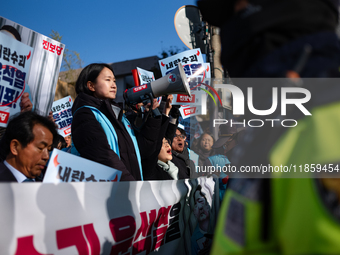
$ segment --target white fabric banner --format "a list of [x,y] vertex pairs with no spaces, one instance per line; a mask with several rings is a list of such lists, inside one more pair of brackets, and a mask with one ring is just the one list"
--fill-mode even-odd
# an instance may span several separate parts
[[[0,201],[2,205],[0,221],[1,228],[0,237],[0,254],[51,254],[55,255],[70,254],[94,255],[105,254],[136,254],[145,251],[145,255],[157,250],[157,254],[192,254],[211,244],[211,239],[219,206],[218,187],[213,179],[202,177],[197,179],[173,181],[150,181],[107,183],[68,183],[50,184],[26,183],[0,184]],[[209,225],[206,236],[197,235],[203,221],[208,221]],[[197,213],[200,202],[206,204],[204,212]],[[199,198],[199,192],[194,192],[199,185],[205,198]],[[191,193],[195,193],[196,203]]]

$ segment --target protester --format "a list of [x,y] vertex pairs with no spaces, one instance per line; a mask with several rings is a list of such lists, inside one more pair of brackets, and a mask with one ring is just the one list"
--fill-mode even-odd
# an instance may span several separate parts
[[190,178],[191,174],[195,173],[195,167],[194,163],[189,157],[189,153],[186,142],[186,135],[184,130],[178,127],[177,126],[176,132],[173,137],[172,140],[172,153],[173,157],[172,162],[178,167],[180,172],[184,174],[182,175],[187,177],[185,178]]
[[158,155],[157,159],[158,159],[155,167],[151,166],[148,169],[146,174],[145,172],[145,180],[177,180],[181,177],[179,177],[179,172],[178,168],[175,164],[171,162],[172,158],[172,154],[171,149],[170,140],[163,138],[162,145],[162,146]]
[[[114,103],[117,91],[116,80],[111,66],[104,64],[99,64],[95,63],[87,66],[83,69],[78,78],[76,84],[76,91],[78,95],[73,105],[73,121],[71,126],[73,143],[80,156],[116,169],[122,171],[121,181],[143,180],[142,174],[141,159],[144,155],[149,156],[155,149],[155,145],[158,135],[161,123],[161,117],[149,117],[142,129],[135,134],[130,124],[134,119],[129,120],[124,116],[122,108],[122,103]],[[159,105],[153,104],[152,109],[155,109]],[[147,110],[152,107],[148,104]]]
[[213,135],[210,133],[204,132],[198,139],[196,148],[192,147],[191,148],[194,152],[198,154],[199,158],[198,159],[198,164],[199,166],[203,166],[206,159],[210,156],[214,155],[215,151],[214,152],[213,146],[215,141]]
[[17,115],[9,121],[7,128],[1,143],[1,149],[6,160],[0,163],[0,182],[16,182],[41,181],[49,156],[49,152],[53,146],[53,141],[57,134],[54,124],[45,117],[44,117],[32,112],[28,111]]
[[178,122],[179,112],[178,107],[173,107],[171,104],[173,97],[172,95],[169,95],[164,101],[161,130],[159,134],[159,137],[156,148],[157,148],[155,152],[147,158],[142,161],[143,163],[144,174],[145,180],[173,180],[184,179],[188,178],[186,171],[182,171],[172,162],[173,156],[172,157],[171,141],[168,137],[173,137],[176,131],[177,126]]
[[[286,77],[290,78],[313,77],[323,77],[322,81],[326,82],[326,77],[339,77],[340,55],[340,47],[339,40],[335,32],[338,22],[338,1],[326,0],[285,0],[267,1],[263,0],[207,1],[197,1],[203,17],[211,24],[221,27],[222,63],[231,77]],[[328,186],[330,179],[290,178],[271,179],[231,179],[221,209],[212,250],[212,254],[340,254],[340,229],[338,209],[340,205],[339,192],[340,182],[337,178]],[[234,161],[237,166],[292,166],[296,165],[307,166],[318,163],[328,166],[340,161],[339,123],[340,99],[339,85],[327,86],[321,83],[316,86],[300,85],[313,91],[311,101],[307,107],[313,116],[295,115],[294,111],[288,112],[285,118],[289,119],[293,117],[300,121],[297,127],[287,129],[281,126],[257,128],[249,128],[237,147]],[[262,97],[255,99],[258,103],[271,103],[272,94],[263,90]],[[275,82],[270,86],[282,88],[287,85],[282,82]],[[247,86],[238,84],[239,88],[245,91]],[[303,177],[311,177],[309,172]]]
[[66,145],[67,146],[64,146],[61,150],[66,152],[71,153],[72,147],[72,142],[71,135],[70,135],[68,136],[67,136],[64,138],[63,139]]
[[221,168],[227,164],[230,164],[233,152],[233,150],[237,144],[240,133],[243,132],[243,128],[242,131],[237,129],[235,125],[234,126],[226,125],[228,124],[224,124],[219,126],[219,139],[214,143],[213,148],[216,152],[216,154],[209,157],[207,159],[204,163],[204,166],[220,166]]
[[53,146],[53,148],[58,148],[56,149],[63,150],[65,148],[67,148],[67,144],[63,136],[59,134],[58,134],[55,140],[55,142]]

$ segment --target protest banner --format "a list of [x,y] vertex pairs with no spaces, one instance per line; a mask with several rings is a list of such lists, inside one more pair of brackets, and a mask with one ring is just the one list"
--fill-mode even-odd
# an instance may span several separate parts
[[162,75],[163,76],[167,74],[177,67],[178,63],[182,64],[186,74],[188,77],[194,74],[197,70],[201,68],[204,62],[200,49],[192,49],[194,50],[190,50],[182,52],[164,59],[160,60],[159,61],[160,68]]
[[[41,184],[37,183],[13,184],[0,184],[0,201],[2,205],[0,221],[2,229],[0,233],[0,254],[46,254],[54,255],[69,254],[89,254],[93,255],[106,254],[134,254],[143,253],[172,254],[191,254],[211,245],[211,238],[215,225],[217,213],[219,209],[219,193],[218,186],[212,178],[201,177],[196,179],[165,181],[151,181],[108,183],[77,183]],[[208,235],[204,236],[198,234],[202,227]],[[203,228],[203,223],[207,223]]]
[[[163,76],[170,72],[181,62],[186,75],[187,76],[191,92],[191,99],[189,96],[185,95],[178,94],[174,96],[172,103],[174,105],[181,105],[180,111],[183,119],[197,115],[205,115],[206,111],[207,99],[208,95],[212,96],[210,90],[211,90],[210,81],[211,75],[210,64],[204,62],[200,49],[193,49],[175,55],[159,61],[160,68]],[[189,130],[190,123],[186,126]]]
[[73,104],[71,96],[68,96],[53,102],[52,108],[51,109],[53,114],[53,118],[55,122],[58,126],[58,133],[64,137],[71,135],[71,125],[73,116],[72,113],[72,106]]
[[113,168],[109,167],[87,159],[56,149],[54,149],[51,155],[44,178],[43,183],[74,182],[116,182],[120,180],[122,172]]
[[47,115],[51,107],[54,100],[55,91],[63,56],[65,45],[61,43],[12,21],[0,16],[0,29],[5,25],[11,26],[18,31],[21,37],[21,42],[33,48],[34,50],[31,57],[32,58],[31,63],[30,70],[27,76],[27,84],[29,85],[32,96],[34,108],[37,112],[43,115]]
[[6,127],[10,116],[20,112],[20,105],[21,97],[24,92],[27,85],[27,78],[31,62],[33,52],[33,48],[28,46],[5,34],[0,33],[0,127]]

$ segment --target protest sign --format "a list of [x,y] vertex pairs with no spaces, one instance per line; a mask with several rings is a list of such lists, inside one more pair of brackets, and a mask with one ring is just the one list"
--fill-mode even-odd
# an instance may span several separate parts
[[163,77],[177,67],[178,63],[182,64],[187,76],[191,76],[193,74],[200,68],[201,68],[203,63],[204,63],[202,55],[200,49],[192,49],[194,50],[190,50],[182,52],[164,59],[160,60],[159,61],[160,69]]
[[71,135],[71,125],[73,116],[72,115],[72,106],[73,104],[71,96],[67,96],[67,97],[61,99],[54,102],[51,109],[53,113],[53,118],[55,122],[58,126],[58,133],[64,137]]
[[33,100],[34,109],[39,113],[47,116],[54,100],[54,96],[57,83],[65,45],[61,43],[14,22],[0,16],[0,28],[6,25],[12,26],[13,28],[17,30],[21,37],[21,42],[33,48],[34,50],[31,57],[32,58],[31,63],[30,70],[27,76],[27,84],[29,85]]
[[[148,71],[137,67],[138,77],[139,77],[140,85],[146,84],[151,82],[156,80],[155,79],[153,72]],[[157,101],[160,105],[162,97],[158,97],[157,100]]]
[[141,86],[142,85],[147,83],[151,83],[150,82],[155,80],[153,72],[148,71],[141,68],[139,68],[137,67],[138,74]]
[[33,52],[33,48],[28,46],[5,34],[0,33],[0,127],[6,127],[10,116],[20,112],[20,105],[21,97],[27,85],[27,78],[31,62]]
[[43,182],[50,182],[54,183],[63,182],[116,182],[120,180],[121,175],[121,171],[115,169],[81,157],[56,149],[54,149],[50,157],[45,176]]
[[[202,177],[197,179],[170,181],[150,181],[107,183],[65,183],[53,184],[49,183],[0,184],[0,202],[2,206],[0,213],[0,222],[2,229],[0,233],[0,254],[48,254],[52,255],[71,254],[136,254],[141,253],[148,254],[154,250],[159,254],[188,254],[192,251],[198,252],[202,248],[210,246],[219,206],[219,195],[218,184],[211,178]],[[197,234],[202,227],[207,236]],[[208,230],[203,226],[203,222],[207,223]],[[199,215],[198,207],[203,209]]]
[[204,62],[200,49],[193,49],[175,55],[159,61],[161,71],[163,76],[172,71],[178,64],[180,62],[182,63],[184,71],[188,79],[189,84],[191,92],[191,99],[189,96],[180,94],[174,96],[172,103],[174,105],[181,105],[180,111],[183,119],[193,116],[198,115],[206,115],[206,108],[207,96],[212,94],[209,92],[210,86],[210,81],[211,75],[210,64]]

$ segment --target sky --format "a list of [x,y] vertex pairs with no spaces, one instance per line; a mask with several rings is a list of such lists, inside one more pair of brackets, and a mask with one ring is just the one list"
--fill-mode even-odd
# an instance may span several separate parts
[[78,52],[83,62],[83,67],[94,62],[112,63],[157,55],[158,57],[163,50],[167,50],[172,46],[183,50],[188,49],[178,36],[174,24],[174,17],[178,9],[185,5],[196,5],[196,0],[173,0],[169,1],[157,0],[134,1],[130,0],[119,1],[115,0],[104,1],[100,0],[93,1],[87,0],[80,1],[64,0],[57,1],[27,0],[13,0],[9,1],[2,1],[0,15],[44,35],[49,36],[52,30],[57,31],[63,36],[62,41],[68,49]]

